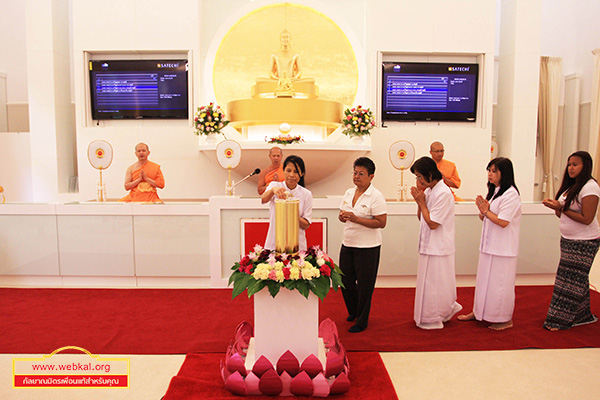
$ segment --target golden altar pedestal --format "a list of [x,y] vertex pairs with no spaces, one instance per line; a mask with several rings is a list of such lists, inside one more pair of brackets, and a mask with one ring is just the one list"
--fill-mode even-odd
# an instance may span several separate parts
[[324,127],[328,136],[340,125],[343,113],[343,106],[340,102],[310,98],[280,97],[278,98],[258,98],[235,100],[227,103],[227,113],[230,121],[230,125],[244,135],[243,127],[265,125],[278,125],[284,122],[294,125],[304,125]]

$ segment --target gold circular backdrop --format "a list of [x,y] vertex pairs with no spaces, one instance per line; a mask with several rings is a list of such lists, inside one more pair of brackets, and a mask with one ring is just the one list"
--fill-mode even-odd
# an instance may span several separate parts
[[355,53],[347,37],[333,21],[323,14],[307,6],[286,3],[266,6],[250,12],[233,25],[221,42],[216,54],[213,69],[213,85],[218,103],[225,107],[228,101],[251,98],[251,88],[258,77],[268,78],[270,65],[271,55],[280,49],[280,33],[285,29],[291,33],[291,52],[300,54],[303,71],[302,78],[314,78],[319,90],[319,99],[338,101],[348,106],[353,104],[358,84],[358,70]]

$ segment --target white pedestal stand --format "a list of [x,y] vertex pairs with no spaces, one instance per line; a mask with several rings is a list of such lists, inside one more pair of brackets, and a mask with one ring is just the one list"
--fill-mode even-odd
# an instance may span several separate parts
[[261,356],[265,356],[275,367],[282,354],[289,350],[293,353],[301,365],[305,358],[312,354],[318,357],[325,368],[326,362],[325,350],[322,338],[318,338],[319,320],[318,322],[319,301],[318,297],[311,293],[307,299],[298,292],[282,288],[275,298],[271,297],[269,291],[265,288],[253,296],[254,300],[254,336],[250,341],[245,363],[246,369],[251,370],[255,362]]

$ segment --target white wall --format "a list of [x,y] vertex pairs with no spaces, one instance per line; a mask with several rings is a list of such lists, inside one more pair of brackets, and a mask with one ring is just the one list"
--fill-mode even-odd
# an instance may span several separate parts
[[26,103],[28,99],[27,94],[27,80],[25,32],[25,6],[26,2],[22,0],[3,0],[0,6],[0,72],[7,73],[7,99],[8,103]]
[[[221,0],[177,0],[164,7],[164,3],[156,1],[105,1],[100,8],[97,2],[86,0],[68,1],[72,10],[73,28],[71,34],[73,49],[74,88],[77,110],[78,165],[82,200],[94,197],[97,174],[89,165],[84,156],[88,143],[96,139],[108,139],[115,147],[115,162],[106,173],[109,197],[119,197],[125,194],[122,185],[125,167],[135,161],[132,148],[139,141],[150,142],[153,160],[162,164],[168,182],[162,197],[202,198],[214,193],[222,193],[226,173],[214,168],[212,156],[198,151],[198,141],[187,124],[179,124],[144,121],[89,127],[84,124],[85,109],[83,51],[187,50],[192,52],[195,106],[206,101],[208,96],[204,91],[203,79],[206,53],[215,35],[238,10],[256,8],[274,1],[228,0],[225,8]],[[335,0],[309,0],[302,3],[332,14],[336,21],[343,20],[364,48],[368,75],[365,104],[375,106],[377,98],[376,51],[421,52],[473,52],[491,54],[495,53],[495,34],[497,2],[493,0],[446,2],[439,0],[416,1],[353,0],[344,2],[344,8]],[[373,138],[373,152],[369,155],[376,160],[378,168],[375,183],[391,198],[395,197],[395,185],[400,173],[388,166],[387,147],[393,140],[407,139],[413,141],[419,155],[427,155],[427,145],[434,140],[443,140],[447,150],[446,156],[457,163],[463,179],[463,187],[458,193],[464,197],[470,197],[481,192],[485,181],[483,170],[487,155],[483,148],[488,146],[490,119],[483,128],[469,130],[440,128],[434,125],[410,126],[403,124],[390,125],[387,129],[378,128]],[[543,0],[542,54],[563,56],[565,74],[580,72],[582,76],[582,101],[589,101],[591,77],[591,49],[599,46],[594,42],[600,35],[593,17],[599,15],[599,1],[577,0],[568,4],[554,0]],[[27,89],[24,16],[24,2],[17,0],[4,0],[0,7],[0,70],[9,74],[7,86],[9,103],[27,102]],[[329,192],[337,193],[351,184],[337,174],[316,184],[313,189],[317,194]],[[254,195],[254,187],[251,181],[236,188],[237,194]],[[0,163],[1,170],[17,168],[3,159]],[[339,172],[349,170],[350,164],[339,166]],[[237,180],[246,174],[241,172],[233,177]],[[485,117],[491,117],[486,104]]]
[[[430,143],[437,140],[444,143],[446,151],[445,157],[455,162],[462,180],[462,186],[456,193],[463,198],[473,198],[485,189],[485,167],[490,158],[490,147],[492,119],[493,69],[495,6],[493,1],[474,2],[470,1],[447,2],[434,0],[419,2],[405,0],[392,3],[382,1],[369,3],[367,42],[367,57],[372,77],[371,84],[371,105],[377,102],[377,65],[373,59],[377,51],[420,53],[463,53],[484,54],[481,72],[483,87],[480,100],[483,105],[477,124],[402,123],[396,122],[385,123],[389,128],[377,128],[373,137],[373,151],[371,155],[384,176],[384,184],[378,184],[387,197],[395,197],[395,184],[401,174],[390,166],[388,155],[389,145],[398,140],[407,140],[413,143],[418,157],[428,155]],[[415,182],[409,172],[409,183]]]
[[592,88],[592,82],[593,60],[591,51],[600,47],[600,25],[598,21],[600,17],[600,2],[593,0],[575,0],[568,2],[557,0],[543,0],[541,54],[547,56],[558,56],[563,58],[563,76],[579,72],[582,76],[582,84],[581,103],[591,102]]
[[30,146],[30,137],[29,133],[5,133],[0,133],[0,184],[4,189],[4,194],[7,202],[17,202],[30,200],[32,196],[31,161]]
[[3,122],[0,126],[0,132],[29,132],[28,112],[27,73],[27,63],[25,37],[25,1],[19,0],[6,0],[0,3],[0,74],[5,77],[5,89],[2,93],[5,101],[0,105]]
[[[83,156],[89,142],[98,139],[108,140],[114,146],[115,160],[105,175],[109,199],[125,195],[122,184],[126,167],[134,161],[133,146],[140,141],[148,142],[152,153],[151,159],[161,164],[167,183],[161,194],[163,198],[202,198],[222,193],[226,174],[217,165],[211,153],[198,152],[198,140],[187,123],[180,121],[109,121],[87,126],[86,107],[84,52],[121,51],[191,51],[194,107],[210,100],[203,87],[203,70],[213,66],[203,64],[209,47],[215,45],[214,38],[233,23],[232,15],[242,14],[236,6],[248,11],[273,2],[229,2],[226,8],[221,1],[205,1],[179,0],[166,9],[161,1],[140,2],[126,0],[107,3],[100,9],[95,2],[73,2],[73,41],[77,120],[78,154]],[[485,181],[484,167],[489,158],[489,144],[491,133],[491,106],[494,40],[495,6],[494,1],[448,3],[441,0],[430,0],[425,2],[401,1],[396,2],[354,0],[341,9],[336,1],[328,1],[305,3],[325,12],[357,38],[360,46],[366,43],[363,61],[367,67],[367,80],[364,98],[356,100],[371,107],[376,106],[378,81],[377,51],[403,51],[433,53],[472,53],[485,55],[482,125],[406,124],[393,123],[387,129],[377,128],[373,135],[371,156],[378,166],[376,184],[388,198],[395,198],[399,172],[391,167],[387,153],[389,145],[396,140],[404,139],[414,142],[418,156],[427,155],[430,141],[441,140],[446,144],[448,158],[456,161],[465,186],[459,193],[470,198],[481,191]],[[341,194],[351,183],[347,171],[351,170],[351,158],[336,173],[310,187],[316,195]],[[81,200],[94,198],[97,174],[81,156],[79,166]],[[236,194],[255,195],[255,187],[253,180],[236,188]],[[241,171],[234,179],[238,180],[244,175]],[[292,149],[284,149],[289,155]]]
[[[198,152],[198,141],[188,121],[106,121],[88,126],[87,112],[86,79],[87,70],[84,59],[84,51],[96,53],[106,52],[157,51],[190,51],[192,55],[190,62],[194,87],[192,96],[196,96],[199,90],[199,47],[201,21],[198,0],[178,0],[166,5],[163,1],[153,0],[141,2],[133,0],[104,1],[99,8],[97,2],[87,1],[73,2],[73,30],[74,66],[78,152],[79,156],[79,183],[81,200],[94,199],[98,173],[90,166],[86,156],[87,147],[92,140],[103,139],[111,143],[114,150],[114,160],[112,165],[104,174],[108,198],[119,198],[126,194],[123,188],[123,181],[126,167],[135,161],[134,152],[135,144],[142,141],[149,144],[152,160],[162,165],[166,180],[166,187],[160,195],[167,198],[207,197],[218,173],[207,173],[211,166],[206,156]],[[223,182],[225,177],[217,181]]]

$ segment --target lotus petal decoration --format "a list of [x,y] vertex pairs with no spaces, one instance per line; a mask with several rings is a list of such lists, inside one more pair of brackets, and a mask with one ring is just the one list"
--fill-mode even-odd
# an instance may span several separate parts
[[275,396],[280,394],[283,390],[283,384],[281,378],[277,374],[275,370],[271,368],[271,369],[266,371],[260,378],[259,387],[262,394],[268,395]]
[[229,377],[225,383],[225,388],[232,393],[238,395],[243,396],[247,395],[246,387],[243,376],[237,371]]
[[300,369],[300,365],[298,359],[288,350],[280,357],[277,363],[277,373],[281,375],[283,371],[287,372],[291,377],[295,377],[298,373]]
[[341,373],[333,382],[330,387],[330,394],[332,395],[337,394],[341,394],[347,392],[350,388],[350,382],[348,378],[345,373]]
[[301,371],[305,371],[309,375],[311,379],[317,376],[318,374],[323,372],[323,367],[319,359],[313,354],[311,354],[305,359],[300,367]]
[[265,356],[261,356],[255,363],[252,370],[253,373],[260,378],[262,378],[263,374],[264,374],[272,369],[274,373],[275,372],[274,368],[272,364]]
[[261,393],[259,388],[259,384],[260,380],[254,373],[250,372],[249,372],[245,379],[247,395],[260,395]]
[[307,371],[301,371],[297,376],[293,378],[290,386],[290,390],[293,395],[298,396],[312,396],[314,389],[312,380],[306,372]]
[[226,361],[226,365],[228,370],[232,373],[239,372],[242,376],[246,376],[247,372],[245,367],[245,363],[241,356],[237,353],[235,353],[227,360]]

